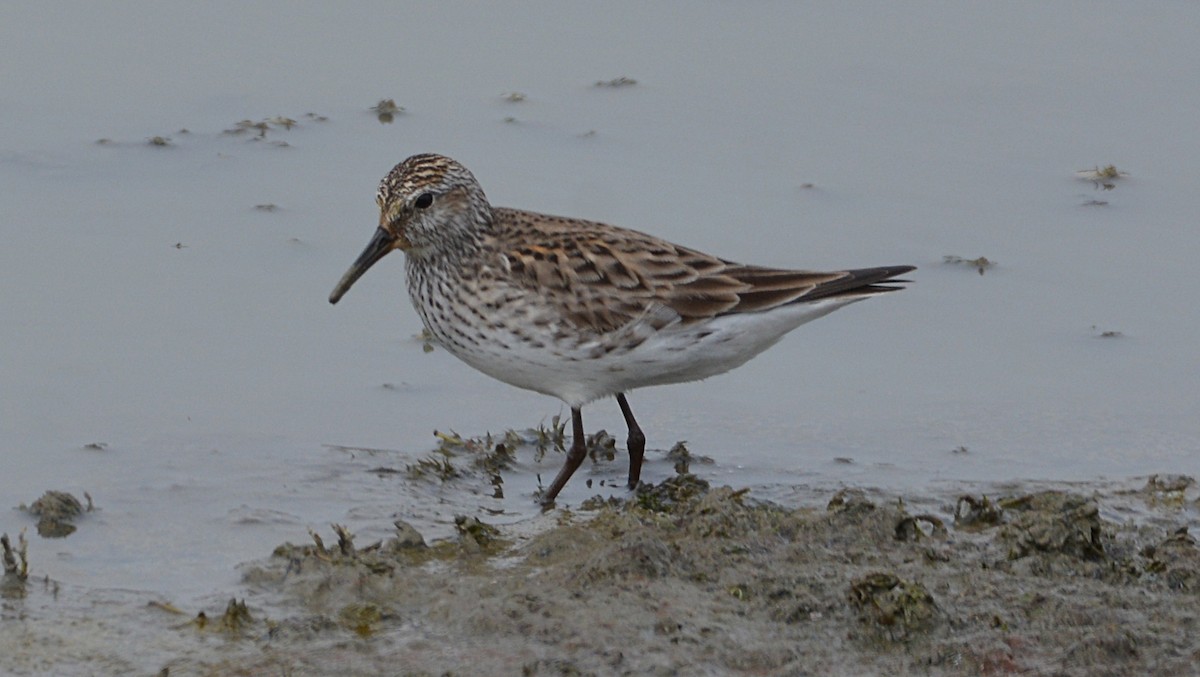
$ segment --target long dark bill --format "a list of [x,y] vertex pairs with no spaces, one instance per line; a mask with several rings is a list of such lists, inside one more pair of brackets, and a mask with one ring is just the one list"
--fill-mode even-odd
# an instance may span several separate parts
[[397,237],[380,227],[359,256],[339,281],[329,298],[330,304],[336,304],[355,282],[374,264],[391,251]]

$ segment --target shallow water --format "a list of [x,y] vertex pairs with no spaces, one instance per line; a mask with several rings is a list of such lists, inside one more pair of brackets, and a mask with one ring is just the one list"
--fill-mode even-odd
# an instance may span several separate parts
[[[563,405],[482,377],[440,350],[423,352],[397,254],[374,269],[334,308],[325,298],[375,228],[374,185],[393,164],[414,152],[442,151],[471,167],[494,203],[610,221],[745,262],[817,268],[909,263],[920,266],[909,290],[848,308],[808,326],[737,371],[701,383],[637,391],[629,397],[654,451],[645,478],[657,481],[672,471],[660,453],[680,440],[716,462],[700,471],[717,481],[770,494],[847,484],[911,492],[985,482],[1099,481],[1164,472],[1200,475],[1195,254],[1200,248],[1191,197],[1200,77],[1193,42],[1200,8],[994,4],[863,9],[835,4],[773,7],[595,8],[396,7],[392,2],[333,7],[68,3],[8,7],[0,24],[0,289],[0,446],[0,507],[31,503],[47,488],[92,494],[98,507],[67,540],[30,539],[34,570],[86,595],[118,590],[199,606],[240,594],[237,565],[333,521],[375,538],[399,515],[433,535],[450,533],[452,514],[504,509],[503,523],[532,517],[533,469],[517,470],[501,509],[468,496],[423,495],[370,470],[413,463],[435,446],[434,429],[473,435],[547,423]],[[584,409],[586,427],[624,434],[616,403],[602,400]],[[582,471],[560,499],[571,506],[596,492],[584,480],[620,480],[618,468]],[[1105,189],[1075,174],[1110,162],[1129,174]],[[232,135],[236,122],[281,115],[298,125]],[[407,111],[384,125],[367,108],[390,97]],[[985,273],[941,262],[946,255],[995,260]],[[14,535],[34,519],[12,510],[0,529]],[[638,81],[622,88],[593,86],[622,75]]]

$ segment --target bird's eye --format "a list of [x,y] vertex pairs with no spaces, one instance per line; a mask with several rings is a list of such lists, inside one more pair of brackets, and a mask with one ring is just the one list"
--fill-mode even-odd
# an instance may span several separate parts
[[425,209],[432,205],[434,199],[432,194],[427,192],[418,196],[414,203],[414,206],[419,209]]

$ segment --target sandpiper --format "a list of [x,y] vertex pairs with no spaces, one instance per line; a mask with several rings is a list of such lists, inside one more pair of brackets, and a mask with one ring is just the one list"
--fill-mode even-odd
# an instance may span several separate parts
[[800,325],[864,298],[899,289],[897,276],[915,269],[904,265],[821,272],[742,265],[635,231],[592,221],[491,206],[476,178],[462,164],[442,155],[420,153],[396,165],[381,182],[376,199],[380,212],[379,226],[370,242],[338,283],[328,300],[335,304],[365,271],[395,248],[404,251],[408,293],[425,326],[441,346],[476,369],[509,384],[559,398],[571,408],[573,440],[564,465],[541,499],[550,506],[586,456],[581,406],[601,397],[615,396],[628,428],[629,488],[638,486],[646,439],[632,412],[625,394],[635,388],[703,379],[740,366]]

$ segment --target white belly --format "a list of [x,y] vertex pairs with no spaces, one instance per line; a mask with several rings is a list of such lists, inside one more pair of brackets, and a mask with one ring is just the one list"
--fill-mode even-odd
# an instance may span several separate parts
[[675,323],[646,335],[635,327],[619,330],[642,339],[627,349],[602,349],[611,334],[588,341],[554,341],[552,326],[544,332],[521,338],[501,334],[477,342],[448,341],[445,327],[430,326],[430,330],[450,352],[481,372],[512,385],[557,397],[575,408],[595,399],[643,387],[698,380],[729,371],[773,345],[793,329],[861,298],[841,298],[778,307],[767,312],[732,314],[685,326]]

